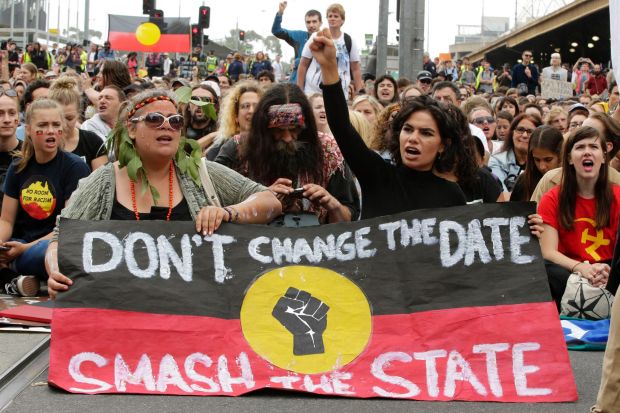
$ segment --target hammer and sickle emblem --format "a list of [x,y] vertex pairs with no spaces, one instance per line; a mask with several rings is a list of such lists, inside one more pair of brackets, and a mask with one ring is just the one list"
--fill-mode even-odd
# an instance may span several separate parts
[[[603,230],[595,230],[595,234],[596,235],[591,235],[588,228],[583,230],[581,238],[581,243],[585,244],[588,242],[593,242],[590,246],[586,248],[586,252],[596,261],[600,261],[601,257],[596,251],[602,246],[606,246],[610,244],[610,240],[604,238]],[[575,220],[575,222],[585,222],[591,225],[594,229],[596,228],[596,224],[594,220],[587,218],[580,218]]]

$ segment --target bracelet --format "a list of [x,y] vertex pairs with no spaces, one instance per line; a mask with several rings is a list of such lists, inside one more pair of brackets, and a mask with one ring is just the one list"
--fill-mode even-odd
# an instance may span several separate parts
[[573,266],[571,270],[571,273],[574,273],[577,266],[583,263],[581,262],[579,262]]
[[224,207],[223,208],[224,210],[228,215],[226,222],[231,222],[232,220],[232,212],[228,209],[230,208]]

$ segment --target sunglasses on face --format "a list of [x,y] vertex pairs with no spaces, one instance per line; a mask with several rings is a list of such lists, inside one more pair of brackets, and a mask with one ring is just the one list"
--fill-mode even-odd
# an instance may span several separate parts
[[426,84],[430,84],[432,81],[429,79],[421,79],[420,82]]
[[522,56],[527,57],[532,57],[532,55],[530,54],[525,54]]
[[525,128],[525,127],[520,126],[516,128],[515,127],[515,132],[517,132],[521,134],[527,133],[528,135],[532,135],[534,129]]
[[485,123],[490,124],[496,123],[495,122],[495,118],[491,116],[481,116],[483,117],[478,117],[472,120],[475,125],[481,125]]
[[146,125],[152,128],[162,128],[167,120],[171,128],[177,131],[181,130],[184,123],[184,119],[182,115],[177,114],[166,117],[160,113],[156,112],[152,112],[145,115],[137,117],[131,119],[131,121],[135,123],[137,122],[144,121]]
[[6,90],[0,87],[0,96],[5,95],[9,97],[16,97],[18,96],[17,92],[13,89],[10,89]]
[[212,101],[211,97],[205,96],[191,96],[191,100],[194,100],[204,102],[208,102],[208,103],[212,102]]

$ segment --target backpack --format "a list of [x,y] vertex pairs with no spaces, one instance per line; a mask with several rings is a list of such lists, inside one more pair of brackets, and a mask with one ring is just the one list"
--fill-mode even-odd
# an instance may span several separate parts
[[[347,33],[345,31],[344,36],[344,40],[346,49],[349,56],[350,57],[352,46],[352,40],[351,36]],[[351,68],[350,66],[350,70],[351,82],[353,79],[353,73]],[[311,63],[313,59],[311,59],[310,63]]]

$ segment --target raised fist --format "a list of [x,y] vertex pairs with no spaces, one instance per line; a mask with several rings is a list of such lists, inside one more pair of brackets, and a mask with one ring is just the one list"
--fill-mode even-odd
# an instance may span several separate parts
[[287,291],[284,296],[279,299],[272,312],[273,317],[277,319],[294,337],[294,345],[293,354],[300,355],[320,354],[325,352],[322,335],[327,326],[327,313],[330,307],[318,299],[313,297],[307,292],[290,287]]

